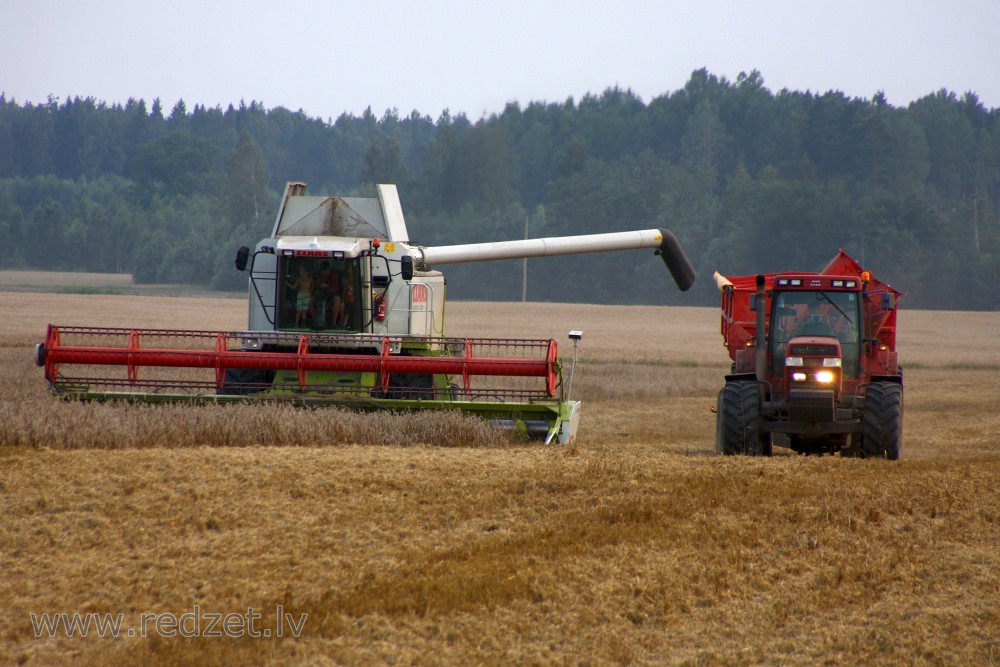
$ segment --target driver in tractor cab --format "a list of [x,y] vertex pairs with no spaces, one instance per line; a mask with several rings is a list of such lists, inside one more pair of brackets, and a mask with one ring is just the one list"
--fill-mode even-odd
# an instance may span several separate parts
[[[837,303],[830,302],[828,306],[823,302],[808,299],[804,304],[800,303],[793,305],[797,309],[805,305],[805,314],[792,327],[788,333],[789,339],[798,336],[824,336],[835,337],[840,343],[846,377],[856,376],[861,349],[859,345],[857,315],[852,318],[846,302],[843,311]],[[783,356],[785,348],[782,344],[777,349]],[[845,298],[854,299],[852,295],[844,294]],[[824,306],[828,309],[824,313]]]
[[833,336],[835,335],[829,318],[821,312],[820,304],[816,302],[810,302],[806,304],[807,311],[805,316],[796,327],[792,334],[795,336]]

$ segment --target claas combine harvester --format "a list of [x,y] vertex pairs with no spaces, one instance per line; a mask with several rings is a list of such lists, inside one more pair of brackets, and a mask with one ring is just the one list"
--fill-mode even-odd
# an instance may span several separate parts
[[236,268],[248,272],[249,318],[247,331],[231,332],[49,326],[45,342],[36,346],[35,356],[54,394],[76,399],[172,402],[284,401],[304,405],[340,405],[363,409],[414,410],[461,410],[550,442],[571,442],[575,437],[581,404],[566,395],[555,340],[445,337],[445,278],[435,267],[454,263],[649,248],[661,255],[680,290],[688,290],[696,275],[673,234],[659,229],[566,237],[423,248],[410,241],[395,185],[377,185],[378,198],[306,196],[304,182],[287,184],[271,237],[237,251]]
[[903,377],[895,348],[897,303],[900,293],[868,272],[842,250],[821,273],[787,273],[730,277],[714,274],[722,296],[722,335],[733,364],[717,402],[716,450],[722,454],[770,455],[774,444],[802,453],[832,453],[898,459],[902,447]]

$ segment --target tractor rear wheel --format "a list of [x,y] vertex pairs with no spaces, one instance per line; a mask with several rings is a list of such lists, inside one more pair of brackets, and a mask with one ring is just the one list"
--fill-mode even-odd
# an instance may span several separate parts
[[717,408],[716,452],[720,454],[733,455],[769,456],[772,452],[769,434],[761,431],[760,394],[758,383],[752,381],[727,382],[719,394]]
[[896,461],[900,456],[902,441],[903,386],[893,382],[876,382],[869,385],[866,390],[864,408],[862,419],[862,432],[861,453],[864,458],[884,458]]

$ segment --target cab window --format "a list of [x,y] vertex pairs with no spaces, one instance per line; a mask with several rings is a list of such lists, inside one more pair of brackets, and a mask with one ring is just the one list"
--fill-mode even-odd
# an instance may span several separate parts
[[860,359],[861,339],[859,296],[856,292],[826,291],[786,291],[776,293],[773,304],[770,338],[772,349],[773,373],[782,374],[784,367],[784,358],[788,343],[794,336],[835,336],[841,344],[844,377],[857,377]]
[[363,325],[360,304],[360,272],[357,260],[335,260],[328,258],[292,257],[279,259],[279,269],[276,328],[280,330],[346,331],[353,332],[360,331]]

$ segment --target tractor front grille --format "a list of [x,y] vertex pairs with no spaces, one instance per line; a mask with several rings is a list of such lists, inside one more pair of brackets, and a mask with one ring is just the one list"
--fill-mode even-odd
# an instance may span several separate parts
[[833,421],[835,417],[835,409],[834,392],[830,390],[803,390],[799,389],[790,391],[789,400],[789,417],[790,421],[818,422]]

